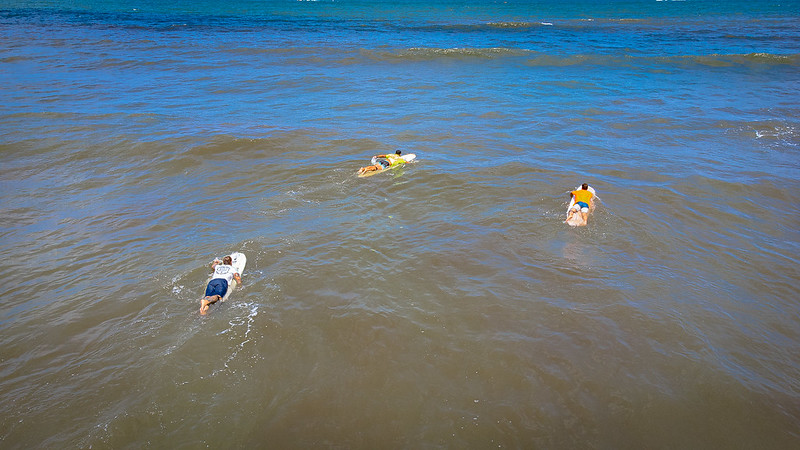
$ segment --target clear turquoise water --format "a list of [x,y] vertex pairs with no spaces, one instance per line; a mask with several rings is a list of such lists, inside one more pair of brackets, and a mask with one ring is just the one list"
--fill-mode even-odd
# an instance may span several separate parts
[[[0,245],[9,291],[0,314],[0,442],[11,448],[51,447],[484,448],[796,448],[797,443],[800,331],[797,191],[800,100],[799,2],[618,1],[606,2],[348,2],[10,2],[0,5]],[[249,255],[243,289],[203,318],[197,312],[211,259],[234,250]],[[587,180],[602,199],[589,227],[572,230],[562,224],[568,191]],[[417,164],[361,180],[354,172],[373,155],[398,150],[418,154]]]

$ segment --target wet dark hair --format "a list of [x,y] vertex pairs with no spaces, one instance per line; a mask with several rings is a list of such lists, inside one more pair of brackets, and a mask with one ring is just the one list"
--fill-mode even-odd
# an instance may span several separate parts
[[401,155],[401,150],[397,150],[395,153],[397,154],[395,155]]
[[587,183],[583,183],[581,187],[582,187],[583,190],[587,190],[588,189],[588,185]]

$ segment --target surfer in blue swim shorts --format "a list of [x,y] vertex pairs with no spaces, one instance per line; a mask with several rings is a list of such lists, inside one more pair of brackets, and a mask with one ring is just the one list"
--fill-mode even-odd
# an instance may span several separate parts
[[201,305],[200,314],[206,314],[211,304],[215,303],[224,297],[228,290],[229,284],[234,278],[240,285],[242,282],[239,273],[235,273],[235,269],[232,265],[232,260],[231,256],[225,256],[222,261],[216,260],[213,262],[211,267],[214,271],[212,278],[209,282],[206,289],[205,296],[201,301]]
[[580,189],[570,192],[570,195],[575,201],[572,207],[570,208],[566,222],[570,221],[575,213],[580,212],[584,224],[586,224],[588,220],[588,215],[590,211],[591,204],[594,194],[589,188],[588,183],[583,183]]

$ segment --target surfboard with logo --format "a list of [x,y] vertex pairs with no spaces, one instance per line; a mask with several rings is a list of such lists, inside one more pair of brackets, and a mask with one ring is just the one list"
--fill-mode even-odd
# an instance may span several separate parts
[[[230,254],[232,261],[232,265],[236,274],[237,272],[241,277],[245,268],[247,260],[246,256],[242,253],[238,252],[235,252]],[[229,297],[238,284],[236,280],[232,279],[229,284],[228,289],[225,294],[221,301],[226,301]],[[213,274],[209,276],[206,284],[210,281]],[[220,262],[223,258],[217,258]]]

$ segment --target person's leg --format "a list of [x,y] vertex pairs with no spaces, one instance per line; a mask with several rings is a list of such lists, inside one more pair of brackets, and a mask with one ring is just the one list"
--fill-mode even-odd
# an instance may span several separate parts
[[583,219],[583,225],[586,225],[588,222],[588,218],[589,208],[585,206],[581,205],[582,206],[580,210],[582,221]]
[[574,206],[570,208],[568,212],[568,216],[566,220],[565,219],[565,223],[570,221],[577,210],[577,205],[572,205]]
[[369,165],[371,166],[362,167],[361,170],[360,168],[358,173],[361,174],[366,172],[379,170],[381,166],[377,165]]
[[212,279],[209,283],[206,290],[205,296],[201,301],[200,313],[205,314],[208,310],[210,305],[217,302],[224,296],[227,289],[227,282],[223,279]]
[[383,160],[379,160],[379,162],[373,165],[362,168],[359,172],[359,174],[370,171],[378,171],[386,169],[390,166],[388,162],[388,161]]
[[200,313],[203,315],[205,315],[209,309],[210,305],[217,302],[221,297],[218,295],[213,295],[215,296],[205,297],[201,300],[201,304]]

